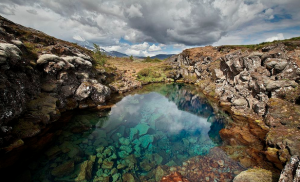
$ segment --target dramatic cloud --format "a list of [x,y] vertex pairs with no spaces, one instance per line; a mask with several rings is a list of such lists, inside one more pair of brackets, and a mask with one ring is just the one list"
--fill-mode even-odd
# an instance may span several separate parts
[[4,5],[1,5],[0,3],[0,13],[6,15],[15,15],[15,13],[13,12],[15,12],[14,8]]
[[[294,0],[220,0],[153,0],[149,1],[145,0],[74,0],[70,1],[54,0],[1,0],[0,5],[0,14],[11,20],[23,25],[35,28],[62,39],[73,41],[86,41],[92,43],[96,43],[103,47],[109,47],[120,50],[133,54],[147,54],[164,50],[173,51],[170,47],[183,49],[192,46],[199,46],[212,44],[257,43],[273,37],[278,37],[278,33],[284,33],[285,38],[292,36],[299,36],[300,18],[300,0]],[[164,43],[164,47],[158,45]],[[290,31],[294,29],[299,31]]]
[[149,47],[149,51],[158,51],[162,50],[160,46],[157,46],[154,44]]
[[275,40],[283,40],[284,38],[283,34],[282,33],[278,33],[280,34],[277,34],[277,36],[271,37],[267,39],[266,38],[266,42],[271,42]]

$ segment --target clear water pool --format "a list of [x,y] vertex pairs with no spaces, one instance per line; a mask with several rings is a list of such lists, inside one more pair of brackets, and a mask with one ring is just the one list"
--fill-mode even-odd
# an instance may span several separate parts
[[[181,166],[186,164],[186,161],[195,156],[203,156],[208,155],[211,149],[216,147],[221,144],[221,140],[219,136],[219,130],[223,128],[223,124],[215,118],[212,107],[208,104],[207,100],[196,91],[193,86],[176,84],[170,84],[168,85],[158,85],[147,86],[142,90],[124,96],[108,110],[94,111],[78,111],[68,125],[63,129],[54,145],[47,150],[44,155],[39,158],[30,165],[33,181],[146,181],[159,181],[162,176],[167,174],[172,168],[172,166]],[[163,170],[162,174],[157,174],[158,168]]]

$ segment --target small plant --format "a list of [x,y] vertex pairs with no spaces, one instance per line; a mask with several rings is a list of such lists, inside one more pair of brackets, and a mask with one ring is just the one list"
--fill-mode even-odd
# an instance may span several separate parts
[[144,83],[155,82],[161,82],[165,80],[166,78],[165,74],[163,74],[162,70],[155,67],[150,67],[152,68],[147,68],[140,70],[137,74],[137,79],[142,82]]
[[94,45],[94,50],[93,57],[96,63],[96,67],[99,66],[103,67],[106,64],[107,60],[107,55],[106,57],[105,53],[101,52],[101,51],[100,47],[96,44],[92,44]]
[[134,61],[134,59],[132,55],[129,57],[131,61]]

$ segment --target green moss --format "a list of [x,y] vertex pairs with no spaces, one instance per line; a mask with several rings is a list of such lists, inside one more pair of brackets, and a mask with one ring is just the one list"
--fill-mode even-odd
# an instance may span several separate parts
[[141,70],[137,73],[137,80],[143,82],[141,83],[158,82],[164,82],[162,81],[166,80],[166,75],[163,69],[158,67],[152,67],[148,68],[145,68]]
[[153,62],[153,63],[157,62],[161,62],[163,61],[157,58],[151,59],[149,56],[145,58],[144,62]]
[[33,43],[28,42],[24,42],[24,44],[26,48],[28,51],[28,53],[24,54],[23,57],[24,58],[28,60],[30,60],[31,65],[32,64],[36,64],[36,60],[38,59],[38,51],[35,47]]
[[198,79],[196,75],[187,75],[189,76],[185,76],[183,77],[185,81],[192,83],[196,83],[196,82]]

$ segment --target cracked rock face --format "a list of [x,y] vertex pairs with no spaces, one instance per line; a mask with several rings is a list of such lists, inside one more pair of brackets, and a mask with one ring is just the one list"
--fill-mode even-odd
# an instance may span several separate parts
[[93,60],[91,56],[91,52],[74,44],[56,39],[41,32],[18,25],[0,16],[0,33],[1,37],[0,42],[0,152],[5,151],[9,151],[24,144],[21,139],[34,136],[40,132],[46,125],[59,119],[62,112],[77,108],[83,105],[90,107],[95,107],[99,105],[104,105],[111,93],[110,88],[102,84],[106,82],[106,71],[96,71],[93,67]]
[[[23,53],[16,45],[7,43],[0,43],[0,70],[1,74],[0,79],[0,119],[1,117],[0,125],[1,129],[0,134],[0,146],[8,143],[16,137],[24,138],[33,136],[39,133],[42,126],[55,121],[60,117],[60,111],[68,110],[77,107],[80,102],[85,102],[89,100],[95,104],[89,104],[96,106],[100,104],[103,105],[110,95],[111,91],[107,86],[101,84],[94,78],[94,74],[91,74],[92,70],[92,61],[90,57],[76,50],[70,56],[66,55],[59,56],[52,54],[43,54],[36,60],[36,66],[33,65],[23,57]],[[24,114],[26,119],[11,125],[9,122],[15,119]]]
[[[285,101],[280,98],[291,93],[300,84],[299,50],[288,50],[284,44],[275,44],[271,46],[265,47],[260,51],[251,52],[251,50],[245,50],[241,51],[236,48],[228,48],[224,47],[216,48],[212,47],[196,48],[186,50],[182,53],[169,59],[169,63],[174,69],[173,74],[169,78],[185,80],[186,75],[190,76],[194,75],[198,78],[194,83],[198,85],[203,91],[203,93],[219,101],[221,107],[230,114],[234,122],[227,128],[220,131],[221,138],[232,147],[241,145],[248,147],[246,154],[249,158],[239,158],[242,165],[249,166],[260,165],[262,161],[266,161],[265,166],[274,165],[278,169],[282,169],[284,165],[292,155],[299,155],[299,144],[298,139],[300,134],[298,123],[300,113],[297,105]],[[232,149],[224,149],[229,152]],[[242,122],[244,127],[239,126]]]

